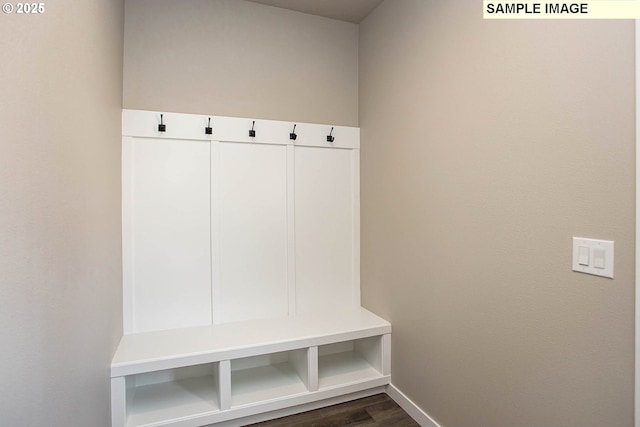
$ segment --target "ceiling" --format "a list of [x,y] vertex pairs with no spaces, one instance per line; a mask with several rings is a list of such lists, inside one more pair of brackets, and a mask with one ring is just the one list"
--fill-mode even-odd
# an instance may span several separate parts
[[257,3],[291,10],[358,24],[374,9],[384,0],[247,0]]

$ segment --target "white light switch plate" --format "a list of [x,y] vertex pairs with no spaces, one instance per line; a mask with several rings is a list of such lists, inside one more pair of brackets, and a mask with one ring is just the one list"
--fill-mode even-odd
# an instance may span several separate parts
[[[600,240],[577,237],[573,237],[573,271],[605,277],[614,278],[614,241]],[[587,257],[584,256],[585,248],[587,248],[589,252]],[[586,258],[587,260],[587,265],[583,265]]]

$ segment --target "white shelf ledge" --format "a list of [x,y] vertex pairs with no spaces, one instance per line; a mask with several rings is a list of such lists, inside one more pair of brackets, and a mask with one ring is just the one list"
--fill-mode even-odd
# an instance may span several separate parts
[[319,389],[321,390],[353,383],[357,383],[383,377],[383,375],[377,370],[366,360],[355,352],[343,352],[319,357],[318,365],[319,385]]
[[280,364],[265,366],[237,371],[232,372],[231,379],[231,408],[244,406],[286,397],[292,397],[301,394],[307,393],[308,391],[295,370],[289,363],[280,363]]
[[112,362],[111,373],[112,378],[199,364],[249,357],[254,355],[286,351],[298,348],[309,347],[391,333],[391,323],[360,307],[347,310],[321,314],[296,315],[285,318],[239,322],[213,326],[205,326],[127,335],[123,336]]
[[219,412],[218,397],[213,376],[204,376],[137,387],[128,409],[127,426],[153,426],[167,420],[178,420]]

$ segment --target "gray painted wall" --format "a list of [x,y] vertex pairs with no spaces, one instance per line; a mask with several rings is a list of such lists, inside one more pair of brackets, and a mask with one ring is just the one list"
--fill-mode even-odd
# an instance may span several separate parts
[[2,386],[0,390],[0,426],[109,426],[109,369],[111,358],[122,331],[120,180],[123,32],[123,1],[101,0],[86,2],[45,2],[45,13],[39,16],[8,14],[0,15],[0,149],[0,328]]
[[233,0],[201,1],[197,0],[137,0],[126,2],[124,79],[124,107],[132,109],[161,110],[179,112],[357,126],[358,116],[358,25],[243,1]]
[[[633,426],[635,154],[634,21],[483,21],[478,3],[461,1],[387,0],[360,25],[360,123],[362,135],[362,292],[364,305],[388,318],[393,324],[393,383],[445,427]],[[571,272],[571,236],[616,240],[614,281]]]
[[[631,426],[633,422],[634,120],[634,35],[632,21],[483,21],[476,5],[459,2],[412,0],[385,1],[361,26],[358,58],[358,26],[238,1],[180,2],[141,0],[127,2],[124,107],[353,125],[362,127],[362,289],[364,305],[393,321],[393,382],[445,427]],[[6,60],[0,63],[0,146],[0,274],[3,380],[11,386],[0,391],[0,425],[108,425],[108,365],[121,331],[120,116],[122,86],[123,2],[104,1],[50,5],[41,17],[0,16],[0,47]],[[572,235],[616,240],[616,279],[608,280],[570,272]]]

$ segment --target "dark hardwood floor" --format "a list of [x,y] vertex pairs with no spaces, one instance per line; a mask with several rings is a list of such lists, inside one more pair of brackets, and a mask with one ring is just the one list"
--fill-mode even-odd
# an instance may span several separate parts
[[398,404],[385,394],[379,394],[373,396],[307,412],[251,425],[251,427],[322,427],[357,426],[420,427]]

